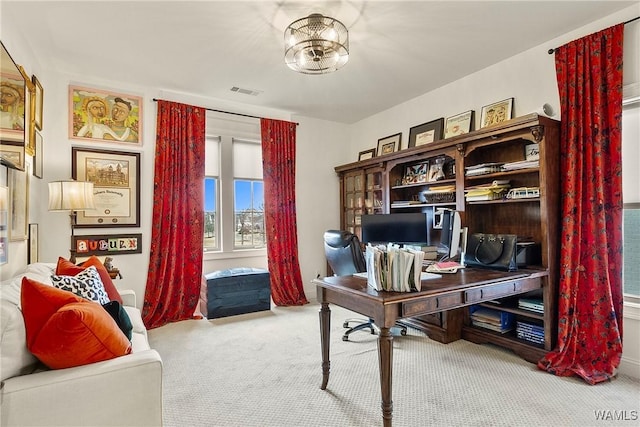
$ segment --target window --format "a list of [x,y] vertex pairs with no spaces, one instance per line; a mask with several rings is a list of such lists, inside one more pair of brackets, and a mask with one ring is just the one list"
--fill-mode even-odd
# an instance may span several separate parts
[[[213,130],[208,128],[205,153],[204,208],[204,238],[203,251],[208,252],[228,253],[251,250],[264,250],[266,246],[264,220],[264,187],[262,179],[262,154],[260,141],[251,140],[247,137],[239,138],[224,135],[210,136]],[[225,134],[228,129],[218,126],[215,130],[221,129]]]
[[263,182],[255,180],[235,180],[235,186],[234,190],[235,202],[236,238],[234,244],[234,248],[262,248],[266,246],[265,236],[264,215],[264,199]]
[[264,205],[264,195],[262,177],[262,156],[261,145],[255,142],[233,139],[233,163],[234,185],[234,206],[235,232],[234,249],[265,248]]
[[640,193],[637,183],[640,178],[640,171],[638,167],[640,163],[640,146],[638,142],[640,137],[640,99],[635,96],[635,102],[623,102],[622,133],[623,199],[624,203],[623,216],[623,263],[624,267],[623,274],[623,289],[625,300],[631,302],[640,302],[640,282],[638,278],[640,274]]
[[219,249],[220,245],[220,229],[219,220],[220,216],[218,211],[219,201],[218,195],[219,193],[219,180],[220,138],[207,138],[205,144],[206,159],[205,164],[204,201],[204,241],[203,245],[204,251],[214,251]]

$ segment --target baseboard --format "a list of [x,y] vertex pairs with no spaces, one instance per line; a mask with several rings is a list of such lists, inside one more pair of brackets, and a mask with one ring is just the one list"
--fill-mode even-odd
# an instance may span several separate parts
[[632,377],[640,380],[640,361],[627,358],[623,356],[618,369],[618,373]]

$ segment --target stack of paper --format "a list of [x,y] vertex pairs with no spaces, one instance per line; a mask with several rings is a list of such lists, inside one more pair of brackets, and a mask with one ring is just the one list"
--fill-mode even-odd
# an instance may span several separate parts
[[405,249],[393,244],[389,244],[385,247],[368,245],[365,254],[367,270],[367,281],[369,286],[378,291],[408,292],[421,289],[421,270],[424,257],[424,252],[410,249]]
[[538,159],[534,160],[526,160],[508,163],[503,164],[503,170],[508,171],[512,170],[516,170],[530,168],[535,168],[539,167],[539,160]]
[[496,180],[489,184],[465,188],[465,197],[466,201],[477,201],[494,200],[503,198],[506,193],[509,189],[510,185],[508,180]]
[[503,163],[484,163],[465,168],[465,176],[473,176],[486,174],[490,173],[501,172]]

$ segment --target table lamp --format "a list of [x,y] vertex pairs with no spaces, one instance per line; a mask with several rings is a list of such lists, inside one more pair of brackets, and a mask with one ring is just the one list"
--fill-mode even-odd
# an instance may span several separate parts
[[74,228],[76,224],[77,211],[95,210],[94,195],[94,186],[92,182],[70,180],[64,181],[56,181],[48,183],[49,189],[49,202],[48,211],[70,211],[71,233],[71,238],[70,261],[75,263],[76,259],[76,252],[74,238]]

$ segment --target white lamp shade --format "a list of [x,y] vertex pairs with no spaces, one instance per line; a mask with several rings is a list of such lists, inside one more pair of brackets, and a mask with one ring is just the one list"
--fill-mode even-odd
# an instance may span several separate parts
[[92,182],[75,181],[72,180],[68,181],[57,181],[49,183],[49,211],[79,211],[95,209],[94,198],[94,187]]
[[4,211],[8,210],[8,187],[6,187],[0,186],[0,211]]

